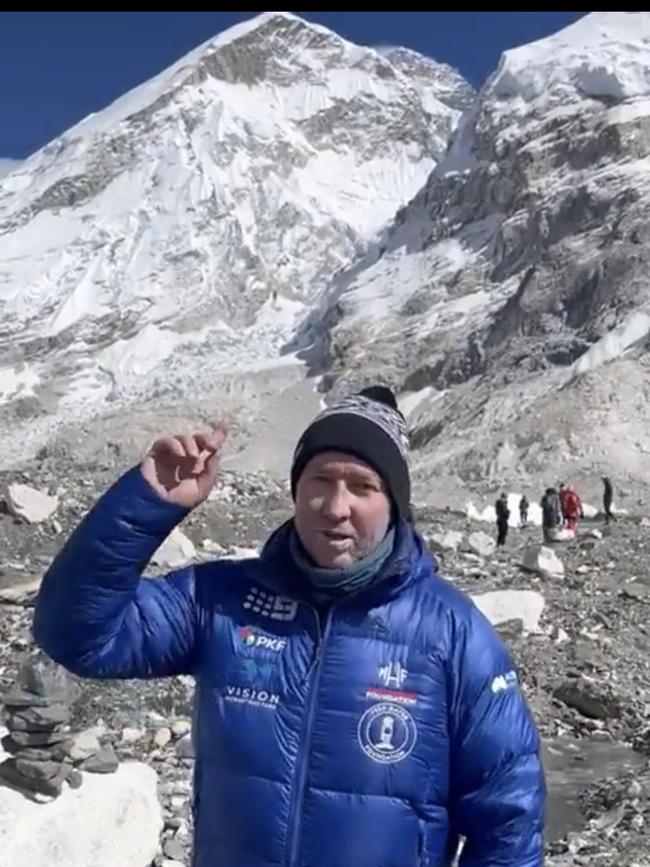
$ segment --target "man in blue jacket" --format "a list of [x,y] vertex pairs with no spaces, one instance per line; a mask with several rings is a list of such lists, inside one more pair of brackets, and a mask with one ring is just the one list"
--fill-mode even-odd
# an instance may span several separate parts
[[140,577],[153,553],[176,525],[207,496],[217,478],[224,431],[158,439],[140,466],[129,471],[102,497],[72,535],[45,575],[36,605],[34,627],[35,639],[53,659],[80,676],[95,678],[144,678],[188,674],[195,676],[194,866],[201,867],[437,867],[450,864],[463,837],[462,867],[542,867],[545,784],[539,756],[539,739],[508,654],[494,630],[468,598],[436,575],[435,565],[409,521],[410,488],[407,429],[390,390],[375,386],[320,413],[299,439],[291,470],[294,516],[272,534],[258,559],[206,563],[175,571],[158,580]]

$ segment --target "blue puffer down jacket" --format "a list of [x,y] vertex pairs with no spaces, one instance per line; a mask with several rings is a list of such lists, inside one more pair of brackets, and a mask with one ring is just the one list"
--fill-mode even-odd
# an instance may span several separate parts
[[160,500],[136,468],[125,474],[98,502],[64,546],[45,576],[35,609],[34,632],[37,642],[52,658],[76,674],[91,678],[148,678],[190,673],[197,681],[193,733],[196,755],[194,798],[196,867],[442,867],[451,863],[460,836],[466,838],[461,867],[541,867],[545,785],[539,757],[539,740],[509,657],[497,634],[469,600],[435,574],[435,565],[408,523],[399,525],[396,549],[382,581],[320,614],[308,601],[288,557],[286,525],[272,536],[259,559],[214,562],[178,570],[156,581],[139,577],[154,551],[188,512]]

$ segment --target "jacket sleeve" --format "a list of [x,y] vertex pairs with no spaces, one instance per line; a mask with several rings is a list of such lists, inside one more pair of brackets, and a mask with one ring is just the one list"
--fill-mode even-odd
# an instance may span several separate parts
[[136,467],[124,475],[94,506],[70,537],[45,574],[35,605],[33,632],[36,642],[52,659],[79,676],[94,678],[150,678],[192,672],[197,641],[197,620],[195,608],[195,574],[193,568],[178,570],[158,579],[142,579],[141,574],[158,547],[189,511],[163,501],[153,490]]
[[454,831],[466,839],[459,867],[542,867],[546,788],[540,754],[540,740],[527,704],[520,690],[514,665],[501,639],[481,612],[473,606],[468,621],[456,627],[452,654],[450,723],[452,771],[450,817]]

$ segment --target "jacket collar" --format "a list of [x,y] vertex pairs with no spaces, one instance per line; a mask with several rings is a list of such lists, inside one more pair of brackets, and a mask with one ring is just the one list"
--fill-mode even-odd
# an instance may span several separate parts
[[[371,586],[340,600],[340,604],[356,608],[369,608],[384,604],[402,593],[410,586],[425,577],[437,573],[437,563],[427,550],[424,541],[407,521],[401,519],[396,526],[396,538],[393,552],[384,565],[377,580]],[[274,592],[300,602],[311,603],[311,589],[306,579],[294,562],[290,552],[289,538],[293,528],[293,518],[284,523],[273,532],[263,547],[257,562],[256,580]]]

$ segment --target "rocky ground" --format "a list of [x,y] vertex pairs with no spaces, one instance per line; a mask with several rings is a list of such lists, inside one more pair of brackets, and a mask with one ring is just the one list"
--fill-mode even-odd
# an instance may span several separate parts
[[[517,661],[523,685],[545,743],[545,759],[550,792],[546,863],[558,867],[611,865],[634,867],[650,865],[650,677],[648,642],[650,519],[632,515],[607,526],[598,520],[583,524],[578,539],[553,546],[564,567],[564,576],[523,570],[524,551],[541,543],[539,528],[511,529],[506,547],[498,552],[482,533],[493,535],[491,526],[471,523],[459,512],[422,507],[417,510],[418,526],[439,558],[441,573],[478,599],[490,591],[529,590],[525,608],[508,609],[498,627]],[[0,496],[7,500],[0,521],[0,692],[11,684],[21,662],[35,654],[30,636],[31,600],[43,571],[69,532],[119,471],[114,464],[54,465],[43,459],[26,473],[0,473]],[[189,798],[193,762],[189,734],[193,683],[182,677],[164,681],[84,683],[70,723],[75,735],[91,728],[101,744],[111,744],[120,760],[139,758],[157,770],[165,822],[157,864],[188,864],[191,829]],[[241,548],[256,547],[287,514],[290,506],[286,487],[267,476],[225,473],[218,493],[185,521],[182,530],[193,544],[195,558],[214,557],[221,550],[236,556]],[[8,486],[19,481],[58,498],[56,509],[49,517],[34,524],[10,514]],[[172,551],[151,568],[151,573],[164,569]]]

